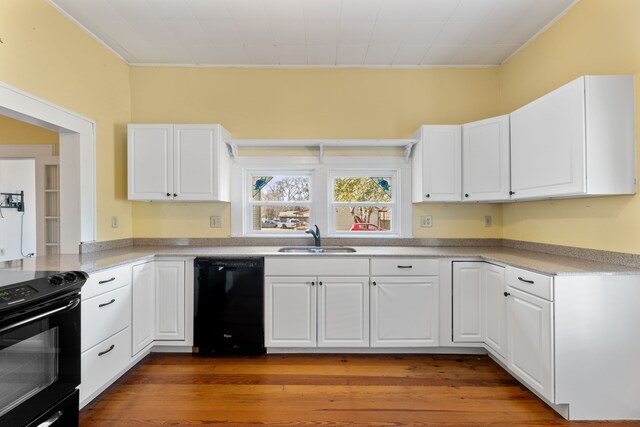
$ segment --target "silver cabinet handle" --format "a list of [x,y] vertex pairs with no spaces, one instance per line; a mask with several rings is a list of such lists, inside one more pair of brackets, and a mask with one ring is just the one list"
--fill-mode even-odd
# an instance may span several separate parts
[[63,411],[59,411],[54,414],[47,420],[37,426],[38,427],[48,427],[52,425],[62,417],[63,413]]

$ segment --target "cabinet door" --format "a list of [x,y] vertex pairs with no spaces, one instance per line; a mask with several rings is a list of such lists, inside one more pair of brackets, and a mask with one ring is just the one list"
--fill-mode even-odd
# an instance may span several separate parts
[[512,188],[515,199],[543,197],[585,193],[586,189],[585,158],[585,104],[584,79],[578,79],[511,113],[511,136]]
[[318,316],[317,314],[318,328],[318,347],[369,347],[369,277],[318,277]]
[[174,125],[173,146],[174,171],[173,182],[176,201],[192,201],[217,200],[217,172],[216,168],[217,158],[217,133],[216,126],[208,125]]
[[371,277],[370,297],[371,301],[371,332],[370,343],[371,347],[427,347],[438,346],[439,317],[438,302],[438,282],[437,277],[378,277]]
[[316,293],[317,277],[265,277],[265,347],[316,347]]
[[510,182],[509,125],[509,116],[505,115],[463,125],[462,129],[463,141],[462,157],[463,161],[463,200],[470,201],[487,201],[509,200]]
[[499,355],[506,359],[506,342],[507,338],[506,317],[506,307],[507,299],[504,295],[505,289],[505,268],[491,264],[485,263],[483,267],[482,277],[483,295],[483,305],[482,310],[483,314],[484,342],[488,346]]
[[453,262],[453,342],[483,342],[482,329],[482,280],[483,262]]
[[422,201],[462,201],[461,192],[461,158],[461,126],[423,126],[421,139],[422,151]]
[[508,296],[507,307],[507,341],[508,345],[507,360],[508,368],[523,381],[550,401],[554,402],[553,375],[553,360],[552,303],[511,287],[507,287]]
[[172,200],[174,191],[173,184],[173,142],[172,125],[129,125],[128,132],[128,200]]
[[132,341],[132,356],[136,354],[142,350],[153,341],[154,337],[155,305],[155,275],[154,262],[150,262],[132,267],[132,329],[131,333]]
[[155,340],[165,340],[180,341],[185,339],[185,294],[184,261],[155,261],[155,327],[154,336]]

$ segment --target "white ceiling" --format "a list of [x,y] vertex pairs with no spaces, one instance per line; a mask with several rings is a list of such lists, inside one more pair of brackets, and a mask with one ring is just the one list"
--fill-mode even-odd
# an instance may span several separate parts
[[139,65],[255,66],[380,67],[495,66],[500,64],[571,7],[578,0],[50,0],[51,3],[86,29],[129,63]]

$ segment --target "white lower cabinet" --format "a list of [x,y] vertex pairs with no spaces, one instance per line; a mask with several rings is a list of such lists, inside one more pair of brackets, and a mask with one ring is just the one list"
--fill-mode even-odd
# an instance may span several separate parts
[[111,382],[115,380],[128,366],[131,354],[130,324],[131,320],[131,266],[128,265],[91,274],[82,289],[81,322],[81,368],[80,403],[82,407]]
[[[438,345],[439,332],[438,277],[439,261],[414,258],[378,258],[369,260],[365,258],[303,258],[277,258],[265,259],[265,347],[313,348],[414,347],[430,347]],[[302,272],[308,272],[315,275],[292,275]]]
[[483,284],[482,282],[485,262],[453,262],[453,338],[453,342],[483,342]]
[[155,306],[155,274],[154,261],[133,266],[132,273],[132,332],[131,336],[132,340],[132,345],[131,356],[135,355],[146,348],[153,342],[154,334]]
[[505,290],[505,268],[497,265],[487,263],[483,263],[482,278],[483,289],[482,312],[483,337],[485,345],[497,356],[502,360],[506,359],[507,350],[506,346],[507,340],[506,307],[507,299],[504,294]]
[[267,277],[265,282],[266,286],[265,301],[266,310],[265,347],[358,347],[369,346],[369,277],[311,277]]
[[508,295],[507,308],[507,341],[508,345],[507,358],[507,367],[522,380],[550,402],[554,402],[553,340],[552,303],[543,299],[508,286],[506,291]]
[[319,277],[317,289],[317,310],[318,332],[317,341],[318,347],[369,347],[369,277]]
[[179,341],[185,339],[185,261],[170,261],[160,260],[154,261],[155,275],[155,305],[154,340],[160,340]]
[[429,347],[438,345],[438,300],[438,277],[389,277],[379,276],[371,278],[371,347]]
[[131,340],[130,335],[131,329],[128,327],[86,351],[81,354],[81,375],[82,381],[80,387],[80,402],[90,399],[92,395],[117,378],[129,364],[130,358],[130,346]]
[[315,289],[317,278],[313,277],[265,277],[265,347],[315,347],[317,327],[316,304],[317,295]]

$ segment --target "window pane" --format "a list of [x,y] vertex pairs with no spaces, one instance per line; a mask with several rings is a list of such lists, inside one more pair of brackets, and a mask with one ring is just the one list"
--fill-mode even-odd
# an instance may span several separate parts
[[308,201],[310,192],[310,176],[252,176],[251,185],[252,197],[254,201],[274,201],[285,202]]
[[290,232],[294,230],[306,230],[309,226],[309,208],[301,206],[253,206],[252,227],[254,231],[286,232]]
[[334,179],[334,201],[343,202],[388,202],[392,201],[391,188],[391,177],[344,177]]
[[392,227],[391,219],[391,211],[389,207],[363,206],[341,206],[336,208],[335,215],[335,230],[340,232],[344,231],[363,232],[383,232],[390,231]]

